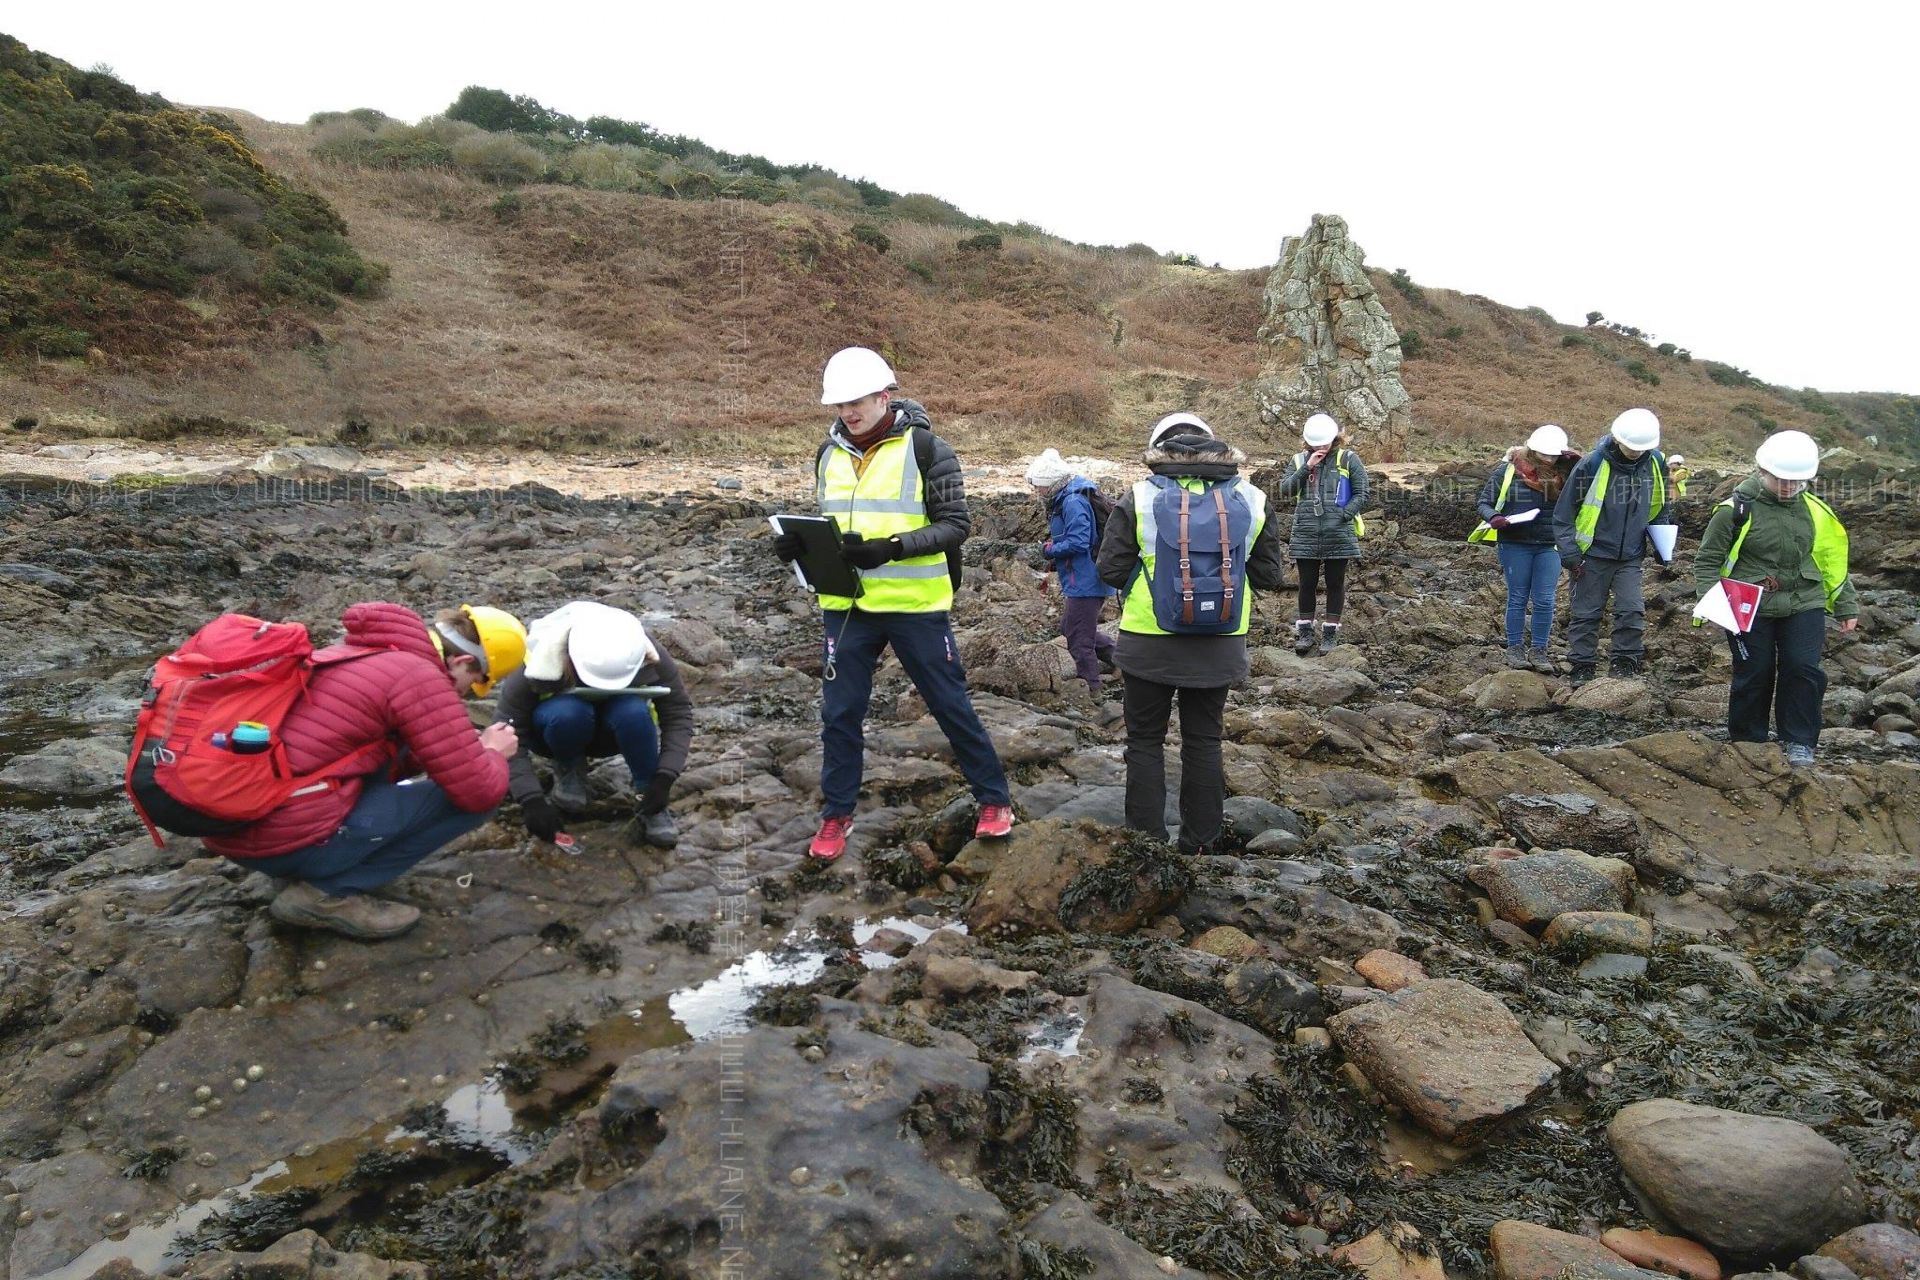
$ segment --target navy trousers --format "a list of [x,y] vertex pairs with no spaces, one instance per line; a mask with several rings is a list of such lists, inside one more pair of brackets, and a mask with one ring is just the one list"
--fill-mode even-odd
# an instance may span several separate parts
[[619,754],[628,766],[635,791],[644,790],[656,771],[659,754],[659,736],[648,699],[636,696],[620,696],[598,702],[564,693],[537,704],[531,716],[533,732],[527,745],[535,754],[559,761],[604,758]]
[[875,668],[889,644],[944,732],[974,796],[981,805],[1009,806],[1010,795],[1004,769],[972,702],[947,613],[874,613],[857,609],[823,613],[825,661],[832,678],[824,680],[821,706],[823,759],[822,770],[823,816],[851,816],[857,804],[863,775],[864,723],[869,707]]

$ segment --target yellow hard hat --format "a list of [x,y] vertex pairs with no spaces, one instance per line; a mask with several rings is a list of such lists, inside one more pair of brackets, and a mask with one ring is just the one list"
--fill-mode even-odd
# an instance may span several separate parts
[[485,697],[498,682],[510,676],[524,664],[526,653],[526,631],[521,622],[513,615],[503,610],[488,606],[461,605],[461,610],[475,625],[485,657],[484,678],[473,685],[473,694],[477,697]]

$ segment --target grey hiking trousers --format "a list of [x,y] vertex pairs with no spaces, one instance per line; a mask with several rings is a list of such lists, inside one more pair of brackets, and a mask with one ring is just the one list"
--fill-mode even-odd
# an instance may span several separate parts
[[1572,582],[1569,616],[1567,660],[1576,665],[1596,663],[1600,620],[1612,598],[1611,658],[1644,659],[1644,602],[1641,559],[1610,560],[1587,556],[1582,574]]

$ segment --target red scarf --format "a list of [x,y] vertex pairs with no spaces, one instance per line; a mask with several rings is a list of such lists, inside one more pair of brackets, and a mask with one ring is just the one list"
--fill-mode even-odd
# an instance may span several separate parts
[[890,408],[888,412],[869,432],[859,435],[853,434],[850,430],[846,431],[847,438],[851,444],[864,453],[880,442],[893,428],[898,410]]

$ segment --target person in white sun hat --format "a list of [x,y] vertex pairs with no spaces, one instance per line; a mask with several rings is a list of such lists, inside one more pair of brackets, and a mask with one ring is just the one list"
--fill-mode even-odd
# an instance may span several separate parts
[[[1581,455],[1569,449],[1567,435],[1559,425],[1546,424],[1534,429],[1524,445],[1512,447],[1486,480],[1477,501],[1480,523],[1468,536],[1469,543],[1494,544],[1506,585],[1505,638],[1508,667],[1552,674],[1556,671],[1549,650],[1561,565],[1554,538],[1552,512],[1561,490]],[[1527,644],[1531,608],[1531,646]]]
[[[626,834],[630,842],[671,849],[679,834],[668,804],[673,783],[686,766],[694,726],[694,706],[676,663],[648,634],[641,620],[630,612],[595,601],[575,601],[530,623],[525,666],[500,686],[495,719],[513,726],[527,749],[510,761],[510,789],[530,833],[549,842],[564,834],[565,815],[584,813],[591,805],[587,770],[593,760],[619,755],[627,765],[637,812]],[[529,754],[551,758],[555,774],[551,794],[545,793],[530,763]]]
[[1790,766],[1812,765],[1822,724],[1822,708],[1826,679],[1822,665],[1826,618],[1832,616],[1841,632],[1854,632],[1860,611],[1848,568],[1848,535],[1832,508],[1807,488],[1818,472],[1820,447],[1805,432],[1783,431],[1766,438],[1755,454],[1756,471],[1713,511],[1692,565],[1697,593],[1705,597],[1724,578],[1760,586],[1763,591],[1751,630],[1744,635],[1727,634],[1734,661],[1728,711],[1729,738],[1737,742],[1767,742],[1770,718]]
[[1637,678],[1645,665],[1642,559],[1654,543],[1651,527],[1666,526],[1664,537],[1671,539],[1675,521],[1665,458],[1660,451],[1661,423],[1651,409],[1635,406],[1616,416],[1605,439],[1573,468],[1554,509],[1554,534],[1560,556],[1572,579],[1567,652],[1573,686],[1583,685],[1595,677],[1600,621],[1612,603],[1611,676]]

